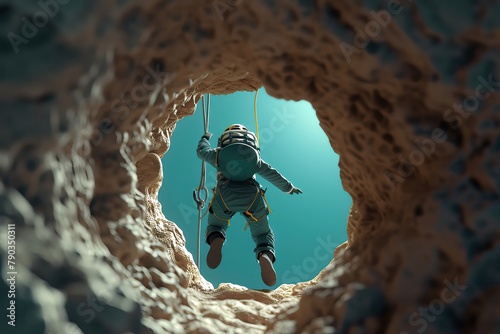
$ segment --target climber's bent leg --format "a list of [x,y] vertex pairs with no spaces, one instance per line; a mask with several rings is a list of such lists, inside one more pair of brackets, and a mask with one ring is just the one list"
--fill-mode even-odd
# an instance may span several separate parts
[[[264,210],[255,211],[251,216],[247,214],[246,217],[251,230],[252,237],[256,245],[254,250],[261,269],[261,276],[264,283],[269,286],[275,285],[277,278],[276,273],[273,267],[273,262],[275,261],[274,240],[274,234],[271,228],[270,228],[267,216],[267,210],[264,206]],[[251,217],[257,218],[257,221]],[[259,213],[264,216],[258,215]]]
[[206,241],[210,246],[206,259],[207,266],[212,269],[217,268],[222,259],[222,247],[226,238],[226,230],[229,224],[229,221],[234,214],[233,212],[222,209],[219,202],[216,197],[209,209],[208,225],[206,231]]
[[267,216],[257,222],[248,222],[252,233],[252,237],[254,241],[256,246],[254,250],[257,260],[261,252],[267,251],[272,255],[271,259],[274,264],[276,257],[275,251],[274,249],[275,245],[275,241],[274,234],[272,230],[269,225],[268,221]]
[[212,240],[213,240],[215,235],[220,235],[224,240],[226,237],[226,231],[228,227],[228,220],[222,220],[218,218],[218,217],[211,213],[210,212],[208,219],[208,224],[206,230],[206,244],[210,244]]
[[268,213],[267,208],[261,196],[259,196],[250,213],[252,214],[244,214],[251,232],[252,238],[256,246],[254,251],[258,260],[260,252],[266,251],[270,253],[272,262],[274,262],[276,258],[274,247],[275,243],[274,233],[270,227],[268,219]]

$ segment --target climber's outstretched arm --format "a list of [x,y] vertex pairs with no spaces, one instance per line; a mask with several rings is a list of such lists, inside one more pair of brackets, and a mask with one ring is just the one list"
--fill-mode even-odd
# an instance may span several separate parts
[[201,159],[207,162],[214,167],[217,167],[215,166],[216,154],[216,150],[212,148],[206,134],[200,139],[200,140],[198,144],[197,151],[197,156]]
[[279,189],[284,192],[290,193],[292,194],[297,193],[301,193],[300,189],[293,186],[293,184],[284,177],[275,169],[267,163],[261,159],[261,167],[256,173],[261,176],[265,179],[270,182]]

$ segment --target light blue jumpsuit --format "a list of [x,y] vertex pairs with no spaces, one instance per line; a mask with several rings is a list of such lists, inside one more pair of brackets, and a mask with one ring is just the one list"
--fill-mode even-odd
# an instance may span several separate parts
[[[219,232],[225,239],[229,221],[236,212],[240,212],[245,218],[250,228],[251,234],[256,246],[254,250],[257,258],[260,252],[264,251],[268,251],[273,254],[273,263],[275,260],[275,253],[274,249],[275,241],[274,234],[269,225],[268,217],[268,209],[262,195],[261,185],[255,179],[255,175],[247,181],[231,181],[227,179],[220,173],[218,173],[215,196],[212,200],[209,210],[208,225],[206,230],[207,244],[209,235],[214,232]],[[258,174],[284,192],[290,192],[294,186],[275,169],[261,159],[261,166],[257,172]],[[198,157],[216,168],[216,150],[211,147],[209,141],[205,138],[201,138],[198,144],[197,151]]]

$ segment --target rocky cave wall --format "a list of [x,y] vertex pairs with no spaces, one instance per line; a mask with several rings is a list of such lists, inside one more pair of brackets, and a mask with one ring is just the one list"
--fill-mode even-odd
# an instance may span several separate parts
[[[7,240],[6,223],[16,224],[16,328],[2,322],[1,333],[240,333],[244,332],[301,333],[495,333],[500,330],[500,172],[500,83],[499,1],[306,1],[191,0],[167,1],[77,1],[55,0],[46,2],[4,1],[0,6],[4,36],[0,53],[0,211],[2,240]],[[203,93],[224,94],[261,87],[277,98],[310,101],[340,160],[342,185],[354,199],[347,225],[349,239],[336,253],[335,259],[314,281],[282,286],[272,291],[254,291],[227,283],[215,289],[199,273],[186,247],[182,231],[164,216],[156,196],[163,179],[161,163],[177,121],[191,114]],[[7,244],[2,241],[2,275],[7,272]],[[8,281],[2,280],[2,310],[7,304]]]

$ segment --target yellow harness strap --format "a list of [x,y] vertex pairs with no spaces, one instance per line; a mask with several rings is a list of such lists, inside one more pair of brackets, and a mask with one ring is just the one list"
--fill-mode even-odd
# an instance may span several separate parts
[[[259,194],[259,190],[258,188],[255,196],[252,202],[246,211],[246,213],[250,213],[247,211],[249,211],[255,202],[257,198],[257,197]],[[250,215],[253,217],[251,214]]]
[[[203,218],[208,212],[211,207],[216,195],[216,190],[217,186],[213,188],[213,196],[210,201],[208,207],[206,211],[202,217]],[[230,211],[231,211],[227,206],[221,194],[221,199],[223,203],[229,212]],[[223,221],[227,221],[223,219],[222,219],[216,215],[214,213],[214,216]],[[230,220],[227,220],[228,226],[230,226]]]
[[271,212],[272,214],[272,211],[265,195],[265,192],[263,191],[261,191],[261,194],[267,206],[267,208],[270,214]]
[[[254,221],[258,221],[258,219],[253,216],[253,214],[248,211],[246,211],[245,214],[251,217]],[[248,226],[248,221],[247,224]]]

